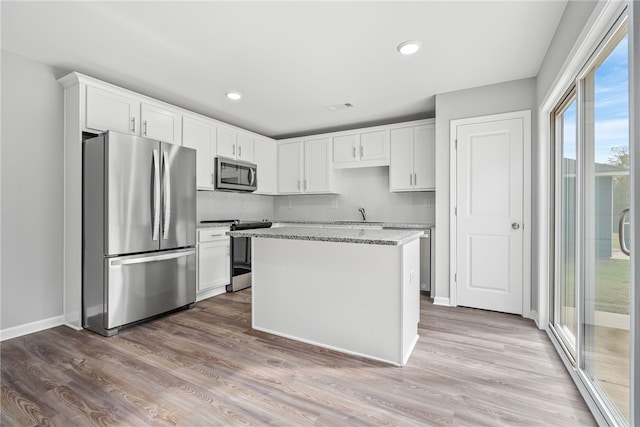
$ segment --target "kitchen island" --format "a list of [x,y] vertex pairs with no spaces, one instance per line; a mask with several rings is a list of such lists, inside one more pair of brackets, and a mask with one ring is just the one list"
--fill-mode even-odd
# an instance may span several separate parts
[[405,365],[418,339],[417,327],[419,320],[419,238],[422,232],[409,230],[341,229],[284,227],[229,232],[231,236],[253,237],[252,325],[254,329],[350,354],[373,359],[400,366]]

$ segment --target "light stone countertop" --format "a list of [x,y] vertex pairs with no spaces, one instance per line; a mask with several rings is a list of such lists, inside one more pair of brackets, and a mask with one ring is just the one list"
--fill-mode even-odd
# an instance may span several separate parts
[[274,223],[316,225],[320,226],[325,225],[359,225],[380,226],[384,228],[395,228],[418,229],[422,229],[435,228],[435,224],[431,223],[406,223],[398,222],[376,221],[368,221],[364,222],[360,221],[330,220],[325,221],[311,220],[277,220],[271,220]]
[[198,222],[197,225],[197,229],[218,228],[228,228],[233,224],[232,222],[218,223],[207,223],[203,224]]
[[[424,229],[435,228],[435,225],[431,223],[404,223],[392,222],[370,221],[365,222],[357,221],[331,220],[326,221],[308,220],[271,220],[272,223],[294,224],[307,225],[316,225],[320,226],[327,225],[358,226],[358,225],[369,226],[379,226],[384,228],[403,229]],[[232,222],[218,223],[208,223],[204,224],[199,222],[197,224],[197,229],[231,227]]]
[[269,228],[233,231],[226,233],[233,237],[244,237],[267,238],[317,241],[351,243],[382,245],[401,245],[418,238],[423,234],[423,232],[414,230],[402,230],[396,229],[392,230],[360,229],[343,229],[299,227],[278,227],[276,228]]

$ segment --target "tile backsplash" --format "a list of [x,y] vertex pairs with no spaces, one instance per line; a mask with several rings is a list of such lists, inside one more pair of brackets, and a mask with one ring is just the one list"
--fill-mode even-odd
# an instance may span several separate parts
[[258,220],[265,219],[288,220],[361,220],[358,208],[363,207],[366,211],[368,221],[435,223],[435,192],[408,192],[392,193],[388,191],[388,167],[371,167],[373,168],[347,169],[341,171],[341,194],[331,195],[314,195],[270,196],[228,192],[198,191],[197,202],[197,221],[212,219],[230,219],[234,218]]
[[243,193],[216,191],[197,191],[197,221],[223,219],[237,219],[252,220],[273,219],[274,196],[258,195],[247,193]]
[[405,222],[433,223],[435,219],[435,192],[407,192],[393,193],[389,192],[388,175],[388,167],[370,167],[372,168],[346,169],[341,171],[341,193],[336,195],[311,195],[279,196],[274,198],[274,218],[284,220],[360,220],[361,216],[358,209],[364,207],[368,221]]

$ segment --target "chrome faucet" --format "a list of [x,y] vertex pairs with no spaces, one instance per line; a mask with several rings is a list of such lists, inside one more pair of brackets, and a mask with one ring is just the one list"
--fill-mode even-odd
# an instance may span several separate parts
[[365,222],[366,222],[366,213],[364,208],[361,207],[358,209],[360,213],[362,216],[362,221]]

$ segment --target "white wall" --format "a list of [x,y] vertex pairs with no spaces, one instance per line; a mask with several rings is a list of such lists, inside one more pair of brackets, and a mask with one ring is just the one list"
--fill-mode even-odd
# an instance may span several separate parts
[[[438,233],[436,233],[435,262],[436,267],[435,298],[449,298],[449,262],[450,192],[449,186],[450,182],[450,120],[524,110],[536,111],[536,82],[535,78],[520,80],[436,95],[436,221]],[[532,113],[532,141],[536,141],[536,115]],[[532,229],[532,235],[535,235],[535,229]]]
[[[569,1],[567,5],[539,70],[536,83],[536,111],[534,115],[539,113],[541,107],[549,93],[554,87],[566,61],[571,57],[570,53],[596,6],[597,1]],[[540,284],[546,282],[547,269],[541,268],[549,259],[549,236],[541,222],[549,216],[548,208],[552,201],[542,199],[541,192],[547,174],[550,169],[549,160],[550,149],[547,136],[541,133],[548,131],[540,129],[539,142],[532,145],[532,169],[533,173],[532,182],[532,204],[533,208],[532,221],[536,225],[539,232],[532,234],[532,291],[531,300],[532,310],[536,312],[535,318],[546,311],[545,307],[541,311],[539,293],[541,288]],[[539,117],[537,122],[544,126],[547,121],[544,117]]]
[[281,196],[276,197],[274,201],[274,219],[282,221],[289,220],[362,220],[358,208],[365,208],[367,215],[367,220],[372,221],[427,223],[435,223],[435,192],[413,192],[389,193],[388,167],[369,167],[371,168],[347,169],[341,171],[341,195],[303,195]]
[[6,51],[2,50],[2,117],[1,200],[2,208],[1,227],[2,231],[1,250],[1,302],[0,331],[16,326],[61,316],[63,312],[63,138],[63,89],[56,80],[59,74],[56,69]]
[[226,192],[218,191],[197,191],[197,220],[235,219],[252,220],[256,220],[269,219],[273,218],[273,196],[251,194],[247,193]]
[[563,65],[568,58],[570,52],[596,5],[598,1],[569,1],[562,16],[556,31],[541,65],[537,78],[537,103],[540,104],[553,85]]

